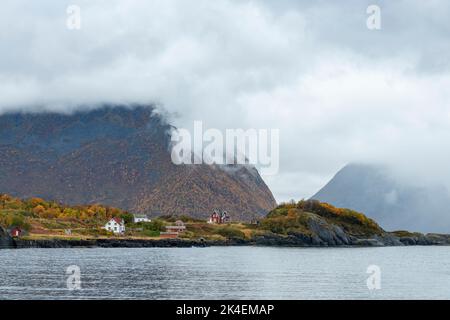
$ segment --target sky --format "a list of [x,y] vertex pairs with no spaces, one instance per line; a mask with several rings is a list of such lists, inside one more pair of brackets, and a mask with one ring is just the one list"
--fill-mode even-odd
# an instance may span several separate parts
[[[450,131],[450,3],[444,0],[414,1],[330,1],[162,0],[158,1],[116,0],[27,1],[23,0],[5,0],[0,13],[0,113],[8,111],[52,111],[70,112],[82,105],[95,105],[99,103],[152,103],[168,113],[175,126],[191,128],[194,120],[202,120],[206,128],[280,129],[280,166],[278,174],[263,177],[278,201],[305,198],[314,194],[341,168],[351,162],[383,163],[397,168],[404,177],[415,181],[448,183],[450,176],[448,172]],[[380,9],[381,29],[367,28],[368,5],[377,5]],[[80,7],[80,29],[67,28],[68,5]]]

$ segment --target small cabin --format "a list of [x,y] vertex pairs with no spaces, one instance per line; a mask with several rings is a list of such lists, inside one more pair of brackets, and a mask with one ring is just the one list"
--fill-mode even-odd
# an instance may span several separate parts
[[220,214],[216,211],[214,211],[210,216],[209,220],[207,222],[211,224],[220,224],[221,222]]
[[252,215],[252,216],[250,220],[250,224],[255,225],[259,225],[260,223],[259,217],[255,215]]
[[21,236],[23,232],[23,230],[19,227],[15,227],[10,230],[10,236],[14,238],[17,238]]
[[181,220],[177,220],[174,224],[175,225],[167,226],[165,227],[167,232],[175,232],[180,233],[185,231],[186,230],[186,226],[185,225]]
[[160,232],[160,237],[163,238],[177,238],[179,234],[185,231],[186,230],[186,226],[185,225],[181,220],[176,220],[178,221],[175,221],[174,225],[164,227],[166,228],[166,232]]
[[144,215],[134,215],[134,223],[145,222],[151,222],[151,220],[148,216]]

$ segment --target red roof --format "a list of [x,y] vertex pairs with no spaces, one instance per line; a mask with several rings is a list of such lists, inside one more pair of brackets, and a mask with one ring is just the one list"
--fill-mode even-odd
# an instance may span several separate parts
[[122,224],[123,220],[122,219],[117,217],[113,217],[112,220],[114,220],[116,223],[121,224]]

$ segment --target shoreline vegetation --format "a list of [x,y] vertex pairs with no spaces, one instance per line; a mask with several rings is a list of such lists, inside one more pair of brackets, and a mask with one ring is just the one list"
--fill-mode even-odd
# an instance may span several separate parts
[[[337,208],[329,204],[310,200],[281,204],[259,220],[251,223],[235,221],[223,224],[212,224],[186,215],[180,216],[163,216],[153,218],[151,222],[133,223],[133,214],[119,209],[100,205],[68,206],[38,198],[32,198],[23,200],[7,195],[0,195],[0,248],[59,248],[82,247],[188,247],[252,245],[257,246],[326,247],[429,245],[450,245],[450,235],[436,234],[425,234],[402,231],[386,232],[373,220],[358,212],[349,209]],[[127,227],[124,235],[115,235],[101,228],[112,217],[123,219]],[[177,220],[182,220],[187,229],[175,239],[161,238],[160,233]],[[11,237],[10,232],[14,227],[24,231],[20,237]]]

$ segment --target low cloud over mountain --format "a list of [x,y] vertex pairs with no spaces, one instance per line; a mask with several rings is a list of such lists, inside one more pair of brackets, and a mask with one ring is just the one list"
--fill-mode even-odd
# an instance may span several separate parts
[[256,170],[250,167],[232,166],[233,170],[224,170],[217,166],[199,165],[173,165],[169,149],[171,126],[150,107],[138,106],[131,108],[120,106],[110,106],[91,111],[79,112],[69,115],[54,113],[20,114],[16,113],[0,116],[0,192],[22,197],[40,197],[69,204],[82,204],[99,203],[150,215],[188,215],[201,218],[209,216],[215,208],[225,210],[236,220],[249,220],[259,215],[264,215],[276,205],[272,194]]
[[447,188],[442,185],[425,184],[421,181],[404,180],[391,169],[384,166],[357,164],[352,164],[344,167],[318,192],[311,198],[331,203],[337,206],[349,208],[363,212],[368,216],[374,219],[384,228],[391,231],[398,230],[408,230],[413,231],[450,233],[450,198]]

